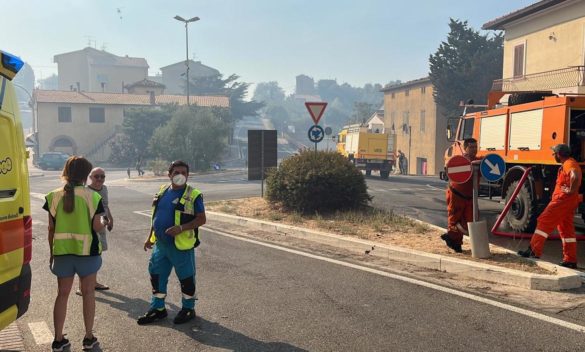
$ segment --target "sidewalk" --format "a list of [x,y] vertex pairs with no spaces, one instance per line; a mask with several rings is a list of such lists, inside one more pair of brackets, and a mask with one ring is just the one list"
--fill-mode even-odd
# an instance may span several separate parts
[[[231,215],[207,210],[208,227],[236,235],[240,232],[252,237],[256,231],[265,231],[277,236],[290,237],[331,246],[359,254],[365,257],[372,256],[384,259],[391,262],[398,262],[421,268],[460,275],[473,279],[514,286],[534,290],[558,291],[578,288],[582,286],[582,277],[580,272],[537,260],[536,264],[551,274],[537,274],[496,266],[444,255],[435,254],[407,248],[371,241],[328,233],[289,225]],[[437,226],[426,224],[432,227]]]

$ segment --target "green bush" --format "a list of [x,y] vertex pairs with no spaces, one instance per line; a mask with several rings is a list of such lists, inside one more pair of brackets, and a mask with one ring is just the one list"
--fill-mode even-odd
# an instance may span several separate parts
[[332,152],[304,150],[299,154],[283,160],[279,167],[268,172],[267,179],[267,200],[274,203],[280,203],[287,209],[304,213],[312,213],[316,212],[325,213],[338,210],[355,209],[367,206],[371,198],[368,194],[364,177],[360,171],[344,157],[336,152]]
[[150,160],[149,166],[150,168],[153,172],[155,176],[163,176],[168,174],[168,169],[170,162],[160,159],[156,159],[151,161]]

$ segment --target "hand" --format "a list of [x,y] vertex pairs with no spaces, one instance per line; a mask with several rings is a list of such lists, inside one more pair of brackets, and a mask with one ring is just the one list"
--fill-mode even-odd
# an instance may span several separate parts
[[182,232],[181,227],[182,226],[173,226],[166,229],[165,234],[170,235],[168,236],[173,236],[173,237],[181,233]]
[[54,257],[51,253],[50,257],[49,262],[51,268],[52,268],[54,259]]
[[147,251],[148,249],[152,249],[153,243],[148,239],[149,240],[145,241],[144,246],[144,251]]
[[570,192],[570,188],[566,186],[561,186],[561,191],[566,194],[569,194]]
[[113,228],[114,224],[113,219],[109,219],[109,221],[107,225],[107,230],[111,232]]

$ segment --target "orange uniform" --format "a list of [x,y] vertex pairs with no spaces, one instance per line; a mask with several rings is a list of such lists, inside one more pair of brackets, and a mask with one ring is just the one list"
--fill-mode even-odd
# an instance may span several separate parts
[[[537,257],[541,256],[545,241],[552,232],[557,228],[563,244],[563,262],[577,263],[577,245],[573,220],[574,214],[580,202],[580,198],[578,192],[570,195],[562,190],[570,187],[571,183],[570,176],[570,172],[574,171],[578,179],[581,180],[582,172],[580,167],[574,158],[567,158],[559,168],[555,188],[550,202],[537,220],[537,226],[534,235],[532,236],[530,245],[534,253]],[[579,182],[577,188],[581,187]]]
[[[454,244],[461,245],[464,235],[468,234],[468,228],[467,223],[473,221],[473,176],[467,182],[460,184],[449,182],[449,185],[446,191],[446,198],[448,217],[448,235]],[[472,160],[467,155],[463,155],[472,161],[478,159],[476,158]]]

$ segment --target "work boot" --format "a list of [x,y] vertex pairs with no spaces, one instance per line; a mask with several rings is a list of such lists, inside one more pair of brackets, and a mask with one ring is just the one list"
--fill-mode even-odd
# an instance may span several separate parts
[[446,234],[441,235],[441,239],[445,241],[447,246],[452,249],[457,253],[462,253],[462,248],[461,244],[455,244],[448,234],[449,233],[444,233]]
[[517,252],[518,255],[525,258],[534,258],[538,259],[539,258],[534,252],[531,247],[529,247],[525,250],[521,250]]
[[559,265],[563,267],[574,269],[577,269],[577,263],[572,262],[568,262],[562,261]]
[[195,310],[191,309],[182,308],[174,319],[174,324],[182,324],[187,322],[195,318]]
[[152,322],[166,318],[168,314],[167,313],[166,309],[159,310],[157,309],[151,309],[144,315],[138,318],[137,323],[140,325],[144,325],[152,323]]

